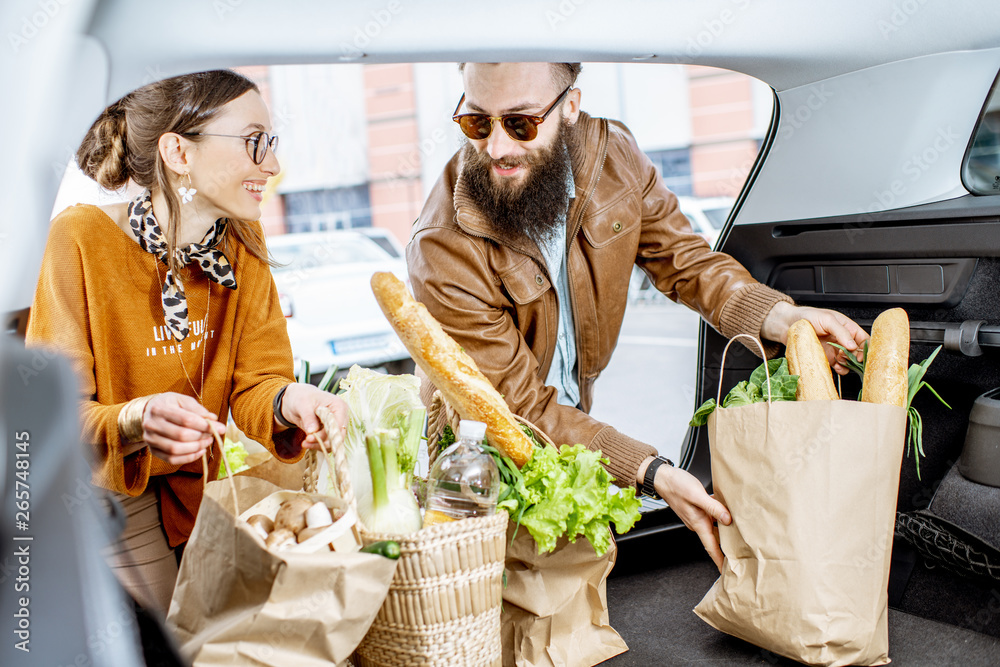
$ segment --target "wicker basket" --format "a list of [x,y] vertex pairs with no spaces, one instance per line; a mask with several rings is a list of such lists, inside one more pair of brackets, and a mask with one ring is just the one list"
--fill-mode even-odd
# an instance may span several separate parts
[[[370,532],[361,528],[361,539],[366,544],[392,538],[400,544],[401,554],[388,595],[366,636],[356,650],[353,661],[357,667],[458,667],[498,667],[502,665],[500,623],[507,515],[501,512],[492,516],[438,524],[401,537]],[[318,457],[311,451],[304,484],[314,489],[318,481]]]

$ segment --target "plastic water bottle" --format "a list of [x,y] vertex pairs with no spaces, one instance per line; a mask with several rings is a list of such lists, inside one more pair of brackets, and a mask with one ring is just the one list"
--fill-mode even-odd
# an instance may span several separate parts
[[484,423],[462,419],[459,428],[458,440],[438,456],[428,475],[424,526],[472,517],[489,516],[495,513],[499,488],[499,473],[495,461],[481,446],[486,430]]

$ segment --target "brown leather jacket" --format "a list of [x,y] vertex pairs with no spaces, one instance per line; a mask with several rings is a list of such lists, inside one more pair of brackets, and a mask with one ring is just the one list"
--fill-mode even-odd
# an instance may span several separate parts
[[[407,261],[414,295],[474,359],[515,412],[542,428],[556,443],[582,443],[610,458],[609,472],[623,485],[634,484],[640,462],[656,450],[589,416],[594,382],[609,362],[617,342],[624,315],[632,266],[638,263],[661,292],[697,311],[727,338],[739,333],[758,335],[765,316],[777,301],[789,298],[758,283],[729,255],[712,252],[703,238],[692,231],[676,200],[624,124],[581,113],[575,127],[578,149],[571,157],[576,194],[567,214],[568,272],[575,326],[581,410],[557,404],[557,390],[544,384],[553,357],[559,308],[544,258],[533,240],[502,236],[472,203],[463,180],[461,152],[451,159],[429,196],[407,247]],[[424,401],[434,390],[425,382]]]

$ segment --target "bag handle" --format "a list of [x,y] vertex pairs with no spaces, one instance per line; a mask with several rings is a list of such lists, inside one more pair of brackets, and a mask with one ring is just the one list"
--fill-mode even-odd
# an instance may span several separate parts
[[[218,433],[214,429],[210,429],[215,441],[219,448],[223,464],[226,470],[226,477],[229,482],[231,492],[234,505],[235,516],[239,517],[240,513],[232,470],[225,455],[224,444]],[[208,465],[207,450],[202,452],[203,482],[203,490],[207,487],[208,481]],[[211,427],[210,419],[209,423]]]
[[761,354],[761,358],[764,359],[764,367],[767,380],[766,385],[768,403],[772,402],[769,367],[768,368],[766,354],[759,339],[747,334],[736,334],[727,343],[724,350],[720,367],[720,375],[719,384],[717,390],[717,407],[721,407],[721,390],[726,356],[732,343],[741,338],[750,340],[756,345]]

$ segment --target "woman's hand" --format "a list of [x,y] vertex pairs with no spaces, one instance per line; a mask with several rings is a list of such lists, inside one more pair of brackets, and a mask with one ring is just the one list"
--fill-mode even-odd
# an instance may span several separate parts
[[347,426],[348,408],[345,402],[336,395],[323,391],[312,385],[301,383],[292,383],[287,386],[281,402],[281,411],[283,419],[296,425],[306,436],[301,446],[308,449],[320,449],[318,436],[323,436],[326,442],[330,442],[330,434],[325,433],[324,426],[316,415],[317,408],[323,406],[332,411],[338,424],[342,429]]
[[213,441],[212,430],[224,437],[226,426],[217,420],[217,416],[209,411],[192,397],[174,392],[165,392],[153,396],[146,404],[142,417],[143,439],[154,455],[172,465],[184,465],[199,459],[204,451],[210,447]]

